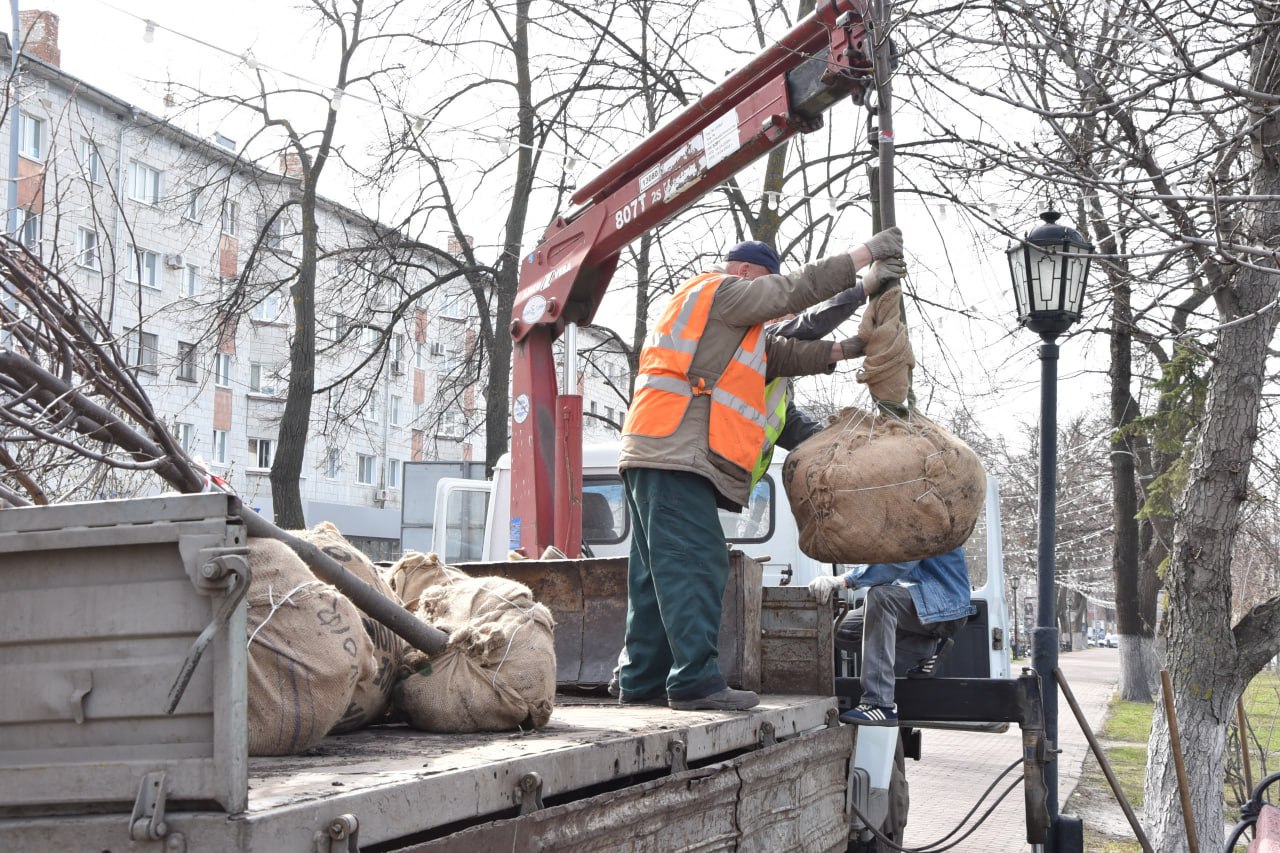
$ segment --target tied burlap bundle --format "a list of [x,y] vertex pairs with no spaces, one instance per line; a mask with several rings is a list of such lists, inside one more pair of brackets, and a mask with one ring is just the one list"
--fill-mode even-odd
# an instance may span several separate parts
[[916,364],[906,328],[901,321],[901,288],[894,287],[872,300],[861,318],[858,334],[865,344],[865,359],[856,374],[858,381],[867,384],[870,392],[877,400],[899,403],[905,401],[910,390],[909,372]]
[[[362,613],[361,620],[374,648],[372,665],[362,669],[349,706],[332,733],[341,733],[359,729],[381,718],[390,704],[391,692],[406,645],[395,633],[377,621]],[[331,522],[323,522],[311,530],[297,531],[295,535],[317,546],[349,571],[389,599],[400,601],[396,594],[368,557],[353,546]]]
[[975,453],[965,443],[917,412],[906,418],[847,407],[824,430],[801,444],[786,459],[782,477],[799,530],[799,543],[805,554],[824,562],[851,563],[882,563],[915,560],[937,555],[961,546],[972,532],[985,498],[985,473]]
[[375,669],[373,643],[362,626],[359,610],[333,587],[318,580],[288,546],[274,539],[249,539],[249,563],[253,575],[247,595],[248,654],[247,669],[248,708],[247,717],[249,755],[283,755],[300,753],[313,747],[344,717],[358,681]]
[[410,650],[401,669],[406,676],[395,685],[394,704],[413,727],[432,732],[457,733],[543,727],[549,720],[554,703],[556,669],[552,613],[543,605],[535,602],[527,586],[497,577],[477,578],[463,577],[424,589],[419,598],[418,617],[451,634],[446,650],[434,658]]
[[445,565],[434,551],[426,554],[414,551],[406,552],[387,572],[386,580],[399,597],[406,609],[417,613],[421,593],[429,587],[467,579],[469,575]]

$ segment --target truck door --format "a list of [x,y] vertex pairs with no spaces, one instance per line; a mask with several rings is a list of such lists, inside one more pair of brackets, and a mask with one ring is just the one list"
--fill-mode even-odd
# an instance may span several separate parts
[[437,482],[432,531],[431,549],[447,564],[484,560],[486,521],[492,489],[492,482],[453,478],[444,478]]

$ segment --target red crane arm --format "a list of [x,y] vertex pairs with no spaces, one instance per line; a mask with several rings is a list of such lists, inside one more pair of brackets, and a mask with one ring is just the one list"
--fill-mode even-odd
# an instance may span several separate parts
[[609,285],[623,247],[646,231],[667,221],[728,178],[793,135],[822,127],[822,112],[848,94],[859,100],[871,77],[873,52],[864,23],[871,12],[865,0],[820,0],[814,13],[575,192],[572,201],[580,207],[552,223],[538,244],[523,260],[510,328],[514,340],[513,361],[511,548],[536,558],[552,543],[572,558],[581,555],[581,398],[576,388],[557,389],[552,344],[568,323],[590,324]]

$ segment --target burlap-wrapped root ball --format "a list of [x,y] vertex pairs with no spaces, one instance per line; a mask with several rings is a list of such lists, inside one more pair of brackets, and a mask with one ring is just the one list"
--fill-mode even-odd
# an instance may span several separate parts
[[[406,645],[393,631],[362,612],[361,621],[374,647],[373,666],[362,671],[348,708],[331,733],[343,733],[359,729],[382,718],[390,704],[391,693]],[[296,531],[295,535],[317,546],[355,576],[371,586],[383,596],[398,603],[400,599],[369,558],[350,543],[331,522],[323,522],[309,530]]]
[[451,635],[446,651],[433,658],[410,650],[401,669],[407,674],[395,687],[394,706],[413,727],[442,734],[544,727],[554,707],[556,667],[552,613],[543,605],[535,602],[527,586],[498,577],[450,579],[421,593],[417,616]]
[[412,612],[417,612],[422,592],[429,587],[463,580],[469,578],[467,574],[446,565],[435,552],[423,553],[415,551],[408,551],[386,573],[386,581],[399,597],[404,607]]
[[783,472],[784,485],[800,531],[799,544],[805,554],[828,563],[883,563],[921,559],[949,551],[963,544],[971,534],[985,500],[985,473],[975,453],[962,441],[926,417],[913,413],[906,418],[849,407],[833,418],[830,426],[799,446],[787,457]]
[[373,642],[361,623],[360,611],[335,588],[317,579],[302,560],[287,545],[272,539],[250,538],[248,545],[252,577],[247,596],[248,659],[247,664],[247,719],[249,755],[283,755],[300,753],[317,745],[347,713],[357,682],[376,671]]

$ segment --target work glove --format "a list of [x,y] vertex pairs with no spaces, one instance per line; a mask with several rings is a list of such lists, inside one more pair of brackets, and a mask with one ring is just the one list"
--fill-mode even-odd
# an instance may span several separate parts
[[874,261],[863,275],[862,280],[864,291],[867,296],[874,296],[882,289],[905,277],[907,269],[906,260],[901,257],[891,257]]
[[843,357],[846,360],[860,357],[865,354],[865,341],[860,337],[856,335],[839,342]]
[[819,604],[825,605],[831,601],[834,592],[846,589],[843,577],[823,575],[817,577],[808,584],[808,588]]
[[902,256],[904,248],[902,233],[900,227],[894,226],[877,233],[864,244],[875,261],[896,256]]

